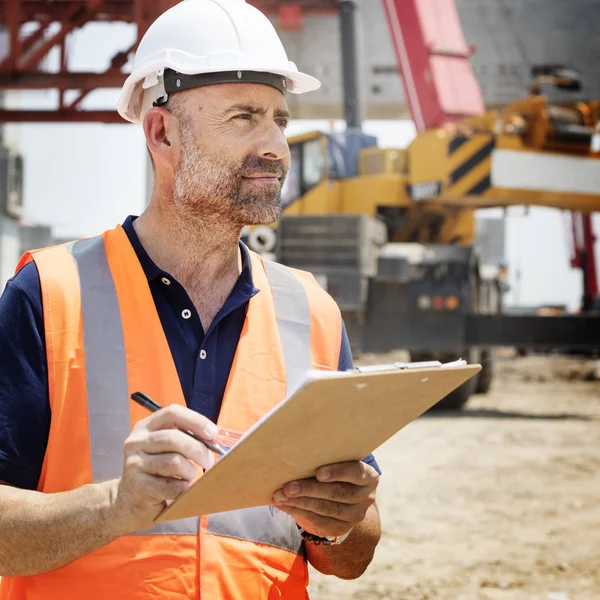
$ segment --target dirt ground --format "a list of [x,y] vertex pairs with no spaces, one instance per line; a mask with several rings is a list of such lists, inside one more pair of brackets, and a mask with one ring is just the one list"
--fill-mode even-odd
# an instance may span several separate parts
[[[543,356],[519,358],[501,357],[491,394],[471,398],[465,411],[457,414],[427,414],[404,429],[375,453],[383,472],[378,493],[384,533],[373,562],[361,579],[346,582],[312,572],[311,593],[312,600],[363,599],[416,600],[600,600],[600,362]],[[388,357],[378,357],[380,362],[388,362]],[[373,357],[365,357],[364,362],[373,362]]]

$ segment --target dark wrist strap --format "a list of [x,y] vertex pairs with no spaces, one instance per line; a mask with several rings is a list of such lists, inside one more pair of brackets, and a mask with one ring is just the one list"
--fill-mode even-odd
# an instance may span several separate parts
[[311,543],[315,545],[322,545],[327,546],[336,545],[340,544],[345,541],[350,534],[351,530],[345,534],[341,536],[329,537],[321,537],[307,532],[303,529],[299,528],[301,535],[306,542]]

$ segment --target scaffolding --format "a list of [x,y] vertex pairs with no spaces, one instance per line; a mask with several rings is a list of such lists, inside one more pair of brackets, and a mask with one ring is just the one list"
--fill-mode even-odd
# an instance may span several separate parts
[[[90,93],[100,88],[120,88],[128,74],[123,70],[150,24],[167,9],[178,3],[177,0],[0,0],[0,23],[7,30],[9,42],[6,55],[0,58],[0,92],[11,90],[58,90],[58,103],[54,110],[0,110],[0,123],[39,122],[85,122],[124,123],[115,110],[85,110],[82,103]],[[70,71],[66,45],[68,35],[92,22],[122,22],[134,24],[138,27],[134,43],[109,57],[107,69],[103,72]],[[289,2],[274,0],[250,2],[276,20],[278,25],[286,30],[302,28],[302,20],[305,15],[336,13],[337,0],[296,0]],[[54,48],[59,48],[60,64],[58,71],[50,72],[42,67],[44,60]],[[76,90],[78,94],[72,99],[66,100],[66,91]]]

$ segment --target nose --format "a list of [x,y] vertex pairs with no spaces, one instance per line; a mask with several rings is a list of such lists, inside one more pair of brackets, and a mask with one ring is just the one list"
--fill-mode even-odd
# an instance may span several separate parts
[[283,131],[277,123],[272,122],[266,124],[260,131],[257,142],[257,155],[269,159],[283,161],[287,163],[289,160],[289,147]]

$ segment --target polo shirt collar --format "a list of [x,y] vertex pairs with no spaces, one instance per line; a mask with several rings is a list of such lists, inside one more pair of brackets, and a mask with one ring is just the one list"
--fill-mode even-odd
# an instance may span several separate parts
[[[131,215],[123,222],[122,226],[127,235],[145,274],[150,283],[157,278],[167,277],[171,278],[171,275],[159,268],[150,257],[142,245],[134,229],[133,222],[139,217]],[[242,269],[239,280],[248,286],[250,292],[255,293],[259,291],[253,285],[252,271],[249,251],[244,243],[240,241],[240,247],[242,262]]]

